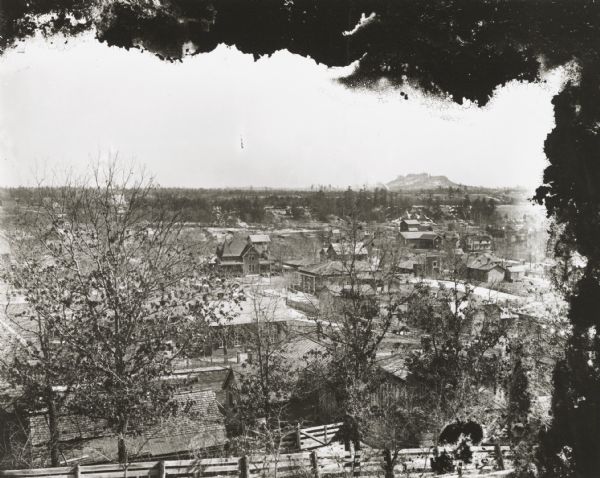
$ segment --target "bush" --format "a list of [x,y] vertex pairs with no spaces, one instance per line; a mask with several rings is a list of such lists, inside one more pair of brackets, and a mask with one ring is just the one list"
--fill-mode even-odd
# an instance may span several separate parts
[[431,459],[431,470],[437,474],[451,473],[455,468],[452,456],[444,450],[438,455]]

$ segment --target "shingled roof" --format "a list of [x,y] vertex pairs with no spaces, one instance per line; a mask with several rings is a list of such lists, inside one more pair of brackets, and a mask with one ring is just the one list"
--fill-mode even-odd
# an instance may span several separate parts
[[408,370],[405,364],[405,354],[396,354],[388,357],[378,358],[377,363],[382,370],[388,373],[401,380],[405,381],[408,375]]
[[[302,267],[298,269],[301,272],[315,275],[328,276],[349,274],[350,264],[344,264],[340,261],[328,261],[320,263]],[[357,261],[353,263],[354,272],[366,272],[370,271],[374,268],[364,261]]]
[[222,245],[220,249],[220,254],[219,254],[221,258],[236,258],[240,257],[248,245],[247,241],[246,241],[241,238],[237,237],[230,240],[225,241]]
[[502,267],[502,260],[490,254],[482,254],[478,256],[470,259],[467,263],[467,268],[471,269],[487,271],[492,269],[496,267]]
[[252,234],[248,236],[248,240],[252,243],[271,243],[269,235],[265,234]]

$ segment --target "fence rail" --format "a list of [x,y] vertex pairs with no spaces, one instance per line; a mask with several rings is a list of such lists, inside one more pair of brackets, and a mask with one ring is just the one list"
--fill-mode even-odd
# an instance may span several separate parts
[[342,425],[340,421],[339,423],[329,424],[311,427],[309,428],[299,428],[294,432],[288,434],[282,438],[281,444],[282,448],[289,450],[293,449],[300,450],[308,450],[313,449],[331,444],[334,438]]
[[[381,451],[369,450],[353,454],[335,454],[325,449],[276,455],[258,455],[224,458],[208,458],[193,460],[180,460],[137,462],[126,465],[113,464],[93,465],[78,465],[67,467],[0,471],[0,477],[13,478],[225,478],[233,477],[248,478],[275,477],[279,478],[302,477],[308,478],[347,477],[384,478],[405,476],[410,471],[429,471],[432,448],[401,449],[392,471],[387,468]],[[471,448],[473,452],[473,463],[469,466],[474,469],[490,471],[511,457],[510,447],[479,446]]]

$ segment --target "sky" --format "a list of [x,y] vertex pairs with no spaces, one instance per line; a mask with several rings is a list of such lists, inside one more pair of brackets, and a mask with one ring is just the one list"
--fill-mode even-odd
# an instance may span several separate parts
[[520,185],[533,189],[540,183],[545,161],[542,143],[554,124],[551,98],[560,88],[564,77],[559,69],[548,74],[545,82],[531,84],[514,82],[497,89],[491,102],[482,109],[472,104],[461,105],[427,96],[412,88],[403,88],[409,99],[384,84],[376,90],[350,90],[335,80],[353,68],[329,68],[283,50],[257,61],[233,48],[222,45],[210,53],[187,57],[182,62],[168,63],[146,52],[108,47],[87,34],[67,42],[57,37],[53,43],[39,38],[29,40],[0,56],[0,186],[31,185],[39,178],[59,177],[64,170],[84,171],[92,161],[113,158],[145,167],[162,186],[195,187],[307,187],[311,185],[356,186],[388,182],[400,174],[419,173],[441,174],[458,183],[498,187]]

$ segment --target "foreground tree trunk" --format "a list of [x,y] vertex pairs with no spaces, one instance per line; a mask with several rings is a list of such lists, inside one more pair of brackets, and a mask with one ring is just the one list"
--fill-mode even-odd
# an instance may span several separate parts
[[49,438],[49,445],[50,459],[52,467],[56,467],[60,465],[59,450],[60,433],[58,426],[58,416],[56,404],[54,397],[54,393],[51,386],[47,389],[46,403],[48,415]]
[[126,441],[127,428],[127,420],[119,427],[118,438],[118,460],[120,464],[126,464],[128,461],[128,453]]

